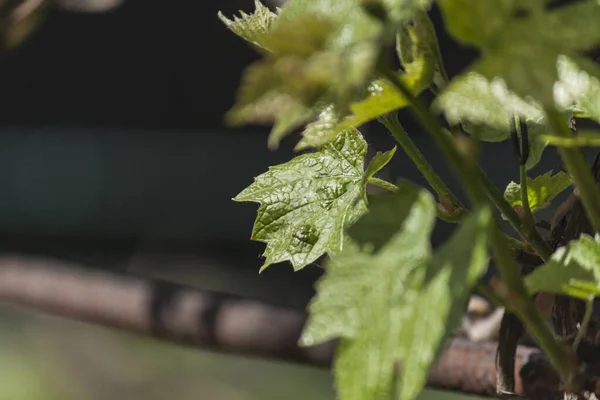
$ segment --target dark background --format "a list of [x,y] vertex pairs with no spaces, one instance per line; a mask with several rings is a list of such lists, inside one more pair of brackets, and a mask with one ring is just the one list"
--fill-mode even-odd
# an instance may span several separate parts
[[[232,203],[231,199],[269,166],[289,160],[298,135],[288,138],[276,153],[266,150],[267,127],[228,128],[223,125],[223,114],[232,104],[243,68],[258,58],[251,48],[222,25],[216,14],[219,9],[229,16],[241,9],[252,12],[253,1],[210,2],[175,0],[130,0],[116,10],[103,14],[79,14],[56,9],[51,11],[42,27],[25,43],[0,59],[0,245],[7,251],[34,252],[87,261],[93,265],[99,254],[118,261],[110,265],[118,269],[139,251],[195,254],[243,271],[250,285],[266,282],[298,290],[284,301],[301,307],[312,293],[312,283],[321,270],[312,266],[294,275],[289,265],[273,266],[261,277],[257,275],[263,245],[249,240],[257,205]],[[516,158],[508,143],[485,146],[481,164],[494,182],[502,188],[518,176]],[[449,75],[456,75],[476,57],[476,52],[452,41],[444,32],[437,9],[432,11]],[[422,151],[455,191],[459,191],[442,158],[409,117],[402,120]],[[400,151],[387,172],[426,185],[411,161]],[[395,144],[377,125],[372,123],[364,132],[374,151],[390,149]],[[536,172],[557,167],[556,153],[550,148]],[[435,245],[445,238],[452,228],[440,222],[432,239]],[[104,261],[95,264],[109,267]]]

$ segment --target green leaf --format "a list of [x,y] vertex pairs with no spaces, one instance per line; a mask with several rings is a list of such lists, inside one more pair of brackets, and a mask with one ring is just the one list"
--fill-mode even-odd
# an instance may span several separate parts
[[428,87],[433,83],[436,91],[444,87],[447,83],[448,79],[445,70],[434,26],[425,10],[419,10],[414,13],[414,17],[411,24],[407,24],[397,35],[396,43],[396,50],[404,69],[409,76],[417,76],[420,81],[419,86],[424,88]]
[[240,10],[240,17],[236,16],[231,19],[226,18],[221,11],[218,12],[218,17],[232,32],[254,45],[265,50],[269,50],[265,42],[265,38],[278,14],[273,13],[258,0],[255,0],[255,12],[249,15]]
[[372,177],[384,167],[389,163],[395,154],[397,148],[395,145],[392,149],[384,153],[378,152],[376,154],[371,160],[366,170],[365,175],[365,181]]
[[435,100],[432,107],[435,111],[443,113],[450,124],[455,125],[461,122],[465,130],[479,140],[490,142],[500,142],[509,139],[513,119],[515,115],[525,120],[528,128],[528,132],[530,152],[526,165],[527,170],[531,169],[539,162],[546,144],[543,134],[547,133],[547,128],[545,124],[545,115],[540,104],[533,101],[526,101],[508,90],[504,81],[498,77],[490,80],[477,73],[470,72],[453,80]]
[[364,175],[364,161],[367,145],[359,131],[349,130],[338,136],[335,141],[322,147],[319,151],[298,156],[286,163],[269,168],[269,171],[258,176],[253,183],[233,199],[237,201],[250,201],[260,203],[251,239],[264,242],[267,246],[264,255],[266,259],[261,271],[271,264],[284,261],[290,261],[296,271],[309,264],[325,253],[334,254],[344,249],[344,228],[366,211]]
[[[552,176],[552,170],[548,172],[533,179],[527,177],[527,195],[530,208],[532,212],[540,210],[548,206],[553,199],[572,184],[570,176],[562,171]],[[505,190],[504,197],[512,207],[518,206],[522,206],[521,191],[521,185],[514,182],[510,182]]]
[[413,205],[421,194],[418,190],[415,190],[412,184],[405,184],[400,186],[399,193],[388,193],[370,197],[369,206],[370,211],[361,218],[348,229],[349,235],[359,246],[370,249],[374,254],[387,244],[402,227]]
[[[300,150],[312,147],[317,147],[334,139],[339,132],[351,128],[359,127],[368,122],[395,110],[408,106],[408,102],[394,87],[388,80],[379,79],[369,84],[367,97],[357,102],[351,103],[349,107],[351,114],[342,118],[335,112],[333,107],[327,108],[320,114],[317,122],[308,125],[303,133],[303,138],[300,140],[295,149]],[[403,74],[401,78],[408,87],[412,89],[415,95],[420,93],[424,88],[416,86],[421,82],[415,77]]]
[[[399,361],[402,365],[398,398],[402,400],[413,400],[423,387],[428,371],[448,332],[459,323],[471,288],[487,266],[486,253],[487,229],[491,216],[489,210],[476,211],[464,221],[449,241],[432,257],[429,239],[435,219],[435,202],[430,193],[407,184],[396,193],[384,195],[377,200],[373,199],[370,212],[359,220],[353,234],[360,233],[357,238],[362,245],[362,251],[356,246],[350,247],[330,260],[325,275],[317,284],[317,295],[310,305],[310,317],[301,339],[302,345],[312,345],[331,339],[340,337],[334,365],[339,396],[341,400],[364,400],[390,398],[395,379],[394,365]],[[399,211],[390,215],[389,210]]]
[[[361,6],[363,0],[347,0],[342,2],[331,0],[290,0],[279,10],[276,19],[260,35],[260,44],[269,51],[263,59],[249,67],[244,74],[242,86],[235,105],[227,115],[227,122],[235,125],[253,123],[276,123],[269,139],[269,147],[275,149],[282,138],[294,129],[316,117],[329,107],[334,107],[338,116],[343,117],[354,111],[349,106],[364,99],[369,85],[373,78],[377,61],[384,42],[382,38],[389,28],[395,29],[410,19],[415,11],[429,5],[430,1],[420,0],[387,0],[383,2],[389,18],[384,21],[372,17]],[[317,131],[317,139],[311,141],[310,136],[316,129],[308,129],[306,143],[302,143],[299,148],[322,145],[334,139],[340,131],[360,125],[360,121],[356,120],[325,132]],[[364,121],[376,118],[377,114]]]
[[[311,147],[317,147],[334,139],[338,133],[349,128],[358,127],[390,112],[407,106],[408,102],[394,87],[390,82],[384,79],[377,79],[369,84],[367,97],[349,104],[350,115],[346,115],[342,112],[337,112],[330,105],[321,112],[317,121],[308,125],[303,133],[303,137],[296,147],[296,151]],[[398,48],[398,52],[405,54],[403,63],[405,72],[399,77],[416,96],[429,87],[433,78],[439,87],[445,84],[445,72],[438,46],[434,28],[425,11],[420,11],[416,9],[411,25],[406,27],[405,34],[398,35],[400,43],[405,37],[403,48]],[[419,7],[429,3],[424,1]]]
[[525,278],[525,283],[531,294],[542,291],[575,296],[586,299],[591,294],[596,294],[600,288],[600,243],[598,237],[594,238],[583,233],[578,240],[571,241],[567,245],[556,250],[549,261]]
[[592,118],[600,123],[600,81],[595,77],[598,73],[594,76],[585,70],[581,69],[574,61],[562,55],[557,61],[559,80],[555,86],[554,91],[556,102],[564,108],[573,107],[581,117]]
[[[594,47],[600,40],[600,29],[595,28],[600,17],[600,6],[597,1],[582,1],[549,10],[543,9],[543,2],[538,0],[521,1],[507,0],[484,0],[474,3],[464,0],[441,0],[440,5],[449,31],[463,43],[475,45],[482,49],[483,57],[469,68],[491,79],[498,77],[505,81],[509,89],[522,97],[531,96],[546,106],[554,106],[553,87],[558,78],[556,63],[559,55],[575,56]],[[519,13],[524,16],[515,17]]]
[[508,90],[504,81],[500,78],[488,79],[478,73],[470,72],[453,80],[441,94],[437,97],[432,106],[435,111],[443,112],[449,123],[455,125],[461,122],[468,122],[477,138],[482,141],[497,142],[504,141],[510,137],[512,119],[515,114],[528,122],[528,128],[532,129],[543,122],[544,116],[543,108],[539,104],[532,101],[526,101]]
[[282,137],[318,114],[320,109],[330,104],[341,110],[345,109],[350,101],[363,97],[378,55],[378,39],[383,26],[364,12],[360,6],[360,0],[337,2],[329,0],[290,0],[283,7],[267,32],[261,35],[261,43],[270,50],[263,59],[252,65],[245,71],[236,103],[226,116],[229,124],[266,123],[275,122],[276,126],[269,137],[269,147],[276,148]]

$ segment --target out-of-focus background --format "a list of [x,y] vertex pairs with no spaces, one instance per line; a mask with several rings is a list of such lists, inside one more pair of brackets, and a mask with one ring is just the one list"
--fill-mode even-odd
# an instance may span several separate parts
[[[81,1],[63,1],[63,8],[50,8],[41,27],[19,47],[0,56],[0,247],[3,253],[34,254],[81,262],[93,268],[107,269],[169,280],[303,309],[313,293],[313,284],[322,271],[316,266],[296,273],[286,264],[273,266],[259,276],[263,246],[249,241],[256,205],[232,203],[231,199],[268,166],[290,160],[297,135],[287,139],[277,153],[266,150],[267,127],[229,128],[223,125],[223,114],[232,105],[242,70],[258,57],[242,40],[226,30],[216,15],[219,9],[229,16],[241,10],[253,11],[253,0],[232,0],[225,2],[162,0],[127,1],[102,10],[102,0],[94,0],[95,13],[81,12]],[[0,400],[191,399],[227,400],[334,399],[330,372],[311,367],[218,354],[178,347],[108,329],[4,306],[0,308]],[[484,169],[501,188],[517,175],[517,166],[497,168],[499,161],[515,157],[509,144],[484,147]],[[451,76],[461,70],[476,54],[441,35],[441,47]],[[404,124],[428,158],[453,188],[457,186],[428,140],[411,121]],[[401,176],[426,185],[411,162],[400,153],[385,172],[392,176]],[[394,144],[376,124],[364,128],[373,151],[390,149]],[[445,392],[425,391],[423,399],[467,399]],[[439,223],[432,241],[437,245],[449,234],[451,226]],[[549,149],[538,170],[554,168],[558,157]],[[442,33],[439,12],[433,11],[434,22]]]

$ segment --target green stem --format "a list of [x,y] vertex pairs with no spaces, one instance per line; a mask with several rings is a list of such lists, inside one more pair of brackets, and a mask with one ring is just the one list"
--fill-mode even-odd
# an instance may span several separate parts
[[394,184],[379,178],[373,177],[372,177],[368,179],[367,183],[370,184],[377,186],[390,191],[395,192],[399,190],[398,186]]
[[[555,339],[554,335],[535,306],[525,287],[521,276],[504,235],[498,227],[496,221],[492,220],[490,232],[492,249],[497,265],[507,286],[507,293],[503,294],[510,298],[510,304],[514,304],[514,311],[522,320],[528,330],[544,350],[553,365],[567,385],[571,383],[577,373],[577,365],[574,365],[563,349]],[[436,144],[444,154],[459,177],[471,201],[478,206],[485,206],[488,200],[484,190],[480,185],[480,180],[473,163],[461,156],[451,136],[447,134],[435,120],[424,103],[415,97],[398,76],[385,66],[383,72],[410,104],[418,120],[428,132]]]
[[[600,190],[581,151],[576,148],[558,147],[559,153],[578,190],[580,197],[589,217],[590,221],[596,232],[600,232]],[[564,137],[572,137],[572,133],[566,122],[558,111],[549,108],[545,111],[554,134]]]
[[[398,186],[386,181],[379,178],[372,177],[367,180],[368,184],[374,185],[390,191],[395,192],[400,189]],[[453,215],[444,210],[442,206],[438,202],[437,213],[437,217],[445,221],[450,222],[458,222],[462,216],[462,213],[457,215]]]
[[518,233],[527,240],[527,241],[542,260],[547,261],[554,252],[542,237],[541,237],[534,224],[530,226],[522,221],[520,217],[517,213],[506,200],[498,189],[489,179],[479,167],[477,173],[480,182],[482,183],[487,196],[500,211]]
[[594,304],[594,298],[593,294],[586,302],[586,308],[583,320],[582,320],[579,331],[573,343],[573,349],[575,353],[581,341],[586,334],[589,323],[593,312]]
[[395,113],[391,113],[379,118],[379,120],[390,132],[396,141],[398,142],[405,152],[411,159],[430,185],[440,198],[445,198],[449,200],[455,208],[464,208],[460,202],[428,162],[400,124]]
[[527,184],[527,178],[525,165],[520,165],[520,187],[521,197],[523,209],[523,223],[529,225],[534,225],[535,223],[528,199]]

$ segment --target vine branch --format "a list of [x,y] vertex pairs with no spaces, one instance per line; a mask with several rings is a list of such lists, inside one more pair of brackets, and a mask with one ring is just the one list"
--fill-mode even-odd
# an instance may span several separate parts
[[[277,306],[224,294],[201,290],[168,282],[138,278],[84,267],[80,265],[42,258],[0,256],[0,302],[23,307],[46,313],[148,336],[175,344],[227,353],[308,364],[329,369],[333,357],[334,341],[308,348],[298,347],[298,341],[306,319],[305,311]],[[428,387],[451,390],[483,396],[495,395],[495,342],[474,342],[454,337],[430,371],[427,383]],[[517,368],[525,364],[539,350],[520,345],[517,352]],[[521,382],[517,376],[517,385],[520,394]]]
[[[503,234],[501,233],[494,220],[490,229],[492,250],[499,269],[504,279],[506,286],[502,288],[501,296],[511,300],[506,302],[511,306],[511,310],[521,318],[534,339],[543,348],[551,362],[565,384],[570,385],[578,373],[578,367],[554,338],[554,334],[546,324],[543,318],[536,308],[524,285],[523,281]],[[473,203],[478,206],[485,205],[488,201],[485,192],[479,184],[481,175],[476,172],[478,168],[468,150],[463,150],[466,156],[462,156],[451,136],[442,129],[423,102],[416,98],[400,78],[385,65],[382,71],[412,107],[414,113],[420,123],[431,136],[436,144],[446,157],[460,179],[468,195]],[[508,203],[502,198],[503,203]],[[523,226],[519,223],[519,229]]]

